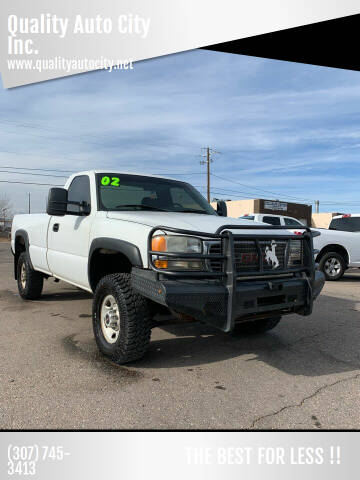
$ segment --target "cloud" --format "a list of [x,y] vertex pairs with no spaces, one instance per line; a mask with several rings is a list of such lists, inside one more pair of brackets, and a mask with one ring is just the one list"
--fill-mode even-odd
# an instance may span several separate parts
[[[212,166],[214,173],[251,186],[242,190],[250,197],[267,196],[252,186],[275,192],[279,197],[288,195],[308,199],[348,201],[356,199],[358,167],[357,149],[360,143],[360,115],[358,111],[360,96],[359,73],[199,50],[136,63],[133,71],[95,72],[0,92],[0,165],[11,166],[75,171],[93,168],[105,168],[163,174],[185,173],[183,179],[205,186],[205,176],[196,174],[204,169],[199,164],[201,148],[208,145],[222,151]],[[26,192],[31,190],[34,210],[43,211],[47,192],[47,186],[24,186],[0,183],[0,191],[7,191],[17,210],[24,210],[27,206]],[[62,183],[64,179],[0,173],[0,180],[36,181],[40,183]],[[213,177],[212,182],[214,188],[237,191],[242,187]],[[335,183],[337,187],[336,200],[333,193]]]

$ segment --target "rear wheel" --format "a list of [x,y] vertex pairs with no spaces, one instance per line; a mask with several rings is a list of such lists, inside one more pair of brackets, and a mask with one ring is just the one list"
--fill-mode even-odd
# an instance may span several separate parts
[[326,280],[331,281],[336,281],[341,279],[345,272],[346,268],[346,262],[343,256],[335,252],[329,252],[322,257],[319,263],[320,269],[325,275]]
[[132,290],[129,274],[111,274],[103,278],[99,283],[96,289],[93,302],[93,328],[96,341],[100,351],[117,363],[121,364],[137,360],[144,355],[149,345],[151,332],[151,317],[146,299]]
[[32,269],[27,252],[22,252],[18,259],[17,268],[17,279],[18,289],[20,296],[24,299],[29,300],[33,300],[38,299],[41,295],[43,287],[43,281],[44,279],[43,274]]
[[244,335],[259,334],[264,333],[276,327],[282,318],[281,317],[274,317],[249,321],[246,321],[235,324],[235,327],[233,331],[234,335]]

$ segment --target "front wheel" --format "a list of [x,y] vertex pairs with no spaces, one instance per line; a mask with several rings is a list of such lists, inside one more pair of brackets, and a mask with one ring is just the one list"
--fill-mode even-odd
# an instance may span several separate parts
[[335,252],[329,252],[322,257],[319,263],[320,269],[325,275],[326,280],[331,281],[336,281],[341,279],[345,272],[346,268],[346,262],[343,256]]
[[102,278],[96,289],[93,302],[93,328],[96,342],[100,351],[118,364],[122,364],[137,360],[144,355],[149,345],[151,332],[151,318],[146,299],[133,291],[130,280],[131,276],[127,274],[112,274]]
[[236,335],[244,335],[259,334],[264,333],[276,327],[282,318],[280,317],[274,317],[241,322],[236,324],[233,332]]
[[18,290],[21,298],[28,300],[33,300],[38,299],[41,295],[43,287],[43,282],[44,278],[42,273],[39,272],[32,269],[27,252],[22,252],[19,257],[17,265],[17,278]]

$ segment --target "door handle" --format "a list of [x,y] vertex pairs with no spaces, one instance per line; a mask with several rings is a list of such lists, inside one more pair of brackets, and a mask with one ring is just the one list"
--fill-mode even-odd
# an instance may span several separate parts
[[55,223],[53,226],[53,230],[54,232],[58,232],[59,230],[59,223]]

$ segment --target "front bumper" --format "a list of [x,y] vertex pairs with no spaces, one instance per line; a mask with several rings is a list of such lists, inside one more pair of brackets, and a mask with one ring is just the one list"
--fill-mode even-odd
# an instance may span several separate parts
[[236,323],[242,320],[277,315],[296,313],[302,315],[311,315],[313,300],[318,296],[322,289],[325,281],[322,272],[316,271],[312,287],[306,277],[288,277],[276,279],[262,280],[238,281],[233,292],[230,296],[227,286],[217,280],[199,279],[195,280],[177,279],[158,279],[156,273],[150,270],[132,268],[132,285],[137,292],[149,299],[180,313],[186,314],[212,325],[224,331],[231,331]]
[[[224,225],[213,234],[195,231],[181,230],[164,226],[153,227],[148,236],[148,270],[133,267],[132,274],[133,288],[142,295],[175,311],[189,315],[212,325],[226,332],[233,329],[236,322],[248,319],[293,313],[310,316],[313,306],[313,302],[320,292],[324,284],[324,275],[315,269],[312,238],[314,234],[309,227],[301,227],[302,232],[296,232],[296,237],[291,233],[276,232],[275,239],[286,242],[283,264],[278,268],[266,269],[265,264],[264,252],[261,247],[261,242],[272,237],[259,231],[264,230],[270,234],[274,231],[288,230],[288,227],[253,225]],[[184,254],[152,251],[152,236],[158,231],[194,236],[219,241],[220,253],[188,253]],[[221,262],[221,271],[184,272],[165,270],[156,267],[153,260],[160,254],[162,258],[194,259],[204,261],[215,259]],[[246,268],[240,272],[237,267],[237,257],[235,247],[238,241],[252,242],[256,249],[258,262],[256,271]],[[295,238],[302,241],[303,260],[300,265],[289,268],[290,241]],[[249,230],[253,233],[234,234],[233,231]]]

